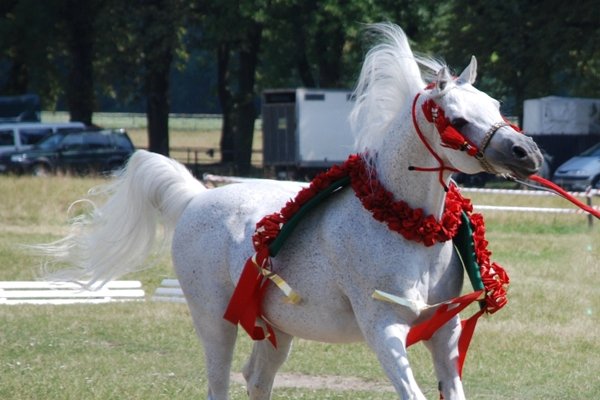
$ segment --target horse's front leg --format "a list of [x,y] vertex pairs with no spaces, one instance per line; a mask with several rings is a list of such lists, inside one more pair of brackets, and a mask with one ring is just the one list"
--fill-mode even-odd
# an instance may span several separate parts
[[290,351],[293,337],[274,328],[277,339],[278,348],[274,348],[272,344],[266,340],[258,341],[254,343],[252,353],[248,361],[243,369],[243,374],[247,382],[248,395],[250,400],[267,400],[271,399],[271,394],[275,376],[278,370],[285,361]]
[[432,355],[436,373],[439,382],[440,392],[445,400],[461,400],[465,399],[463,388],[458,369],[458,342],[461,331],[460,317],[456,316],[439,329],[426,344]]
[[397,314],[389,310],[385,312],[386,305],[380,304],[357,313],[358,321],[368,344],[375,352],[382,367],[402,400],[422,400],[426,399],[416,383],[408,360],[406,348],[406,338],[410,327],[399,318]]

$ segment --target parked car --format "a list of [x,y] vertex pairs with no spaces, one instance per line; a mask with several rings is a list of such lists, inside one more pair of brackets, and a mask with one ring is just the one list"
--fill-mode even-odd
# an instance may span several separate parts
[[80,122],[46,123],[34,122],[32,123],[0,123],[0,153],[4,153],[8,151],[20,151],[25,150],[31,147],[47,136],[53,134],[60,132],[67,132],[80,131],[85,129],[85,124]]
[[120,169],[134,151],[134,146],[124,129],[105,129],[103,130],[91,130],[76,132],[62,132],[49,136],[27,151],[13,152],[0,157],[0,168],[19,174],[29,173],[35,175],[41,176],[61,172],[67,172],[82,175],[90,173],[100,173],[105,174]]
[[552,181],[562,187],[568,190],[579,191],[585,191],[589,186],[600,190],[600,142],[583,152],[577,156],[573,157],[558,167],[553,176]]

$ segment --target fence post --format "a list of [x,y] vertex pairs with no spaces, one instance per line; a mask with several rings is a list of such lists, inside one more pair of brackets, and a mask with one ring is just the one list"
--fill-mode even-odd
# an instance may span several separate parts
[[[586,204],[590,207],[592,207],[592,201],[593,193],[592,188],[590,185],[586,190]],[[590,214],[588,214],[588,227],[591,229],[593,226],[593,221],[594,217]]]

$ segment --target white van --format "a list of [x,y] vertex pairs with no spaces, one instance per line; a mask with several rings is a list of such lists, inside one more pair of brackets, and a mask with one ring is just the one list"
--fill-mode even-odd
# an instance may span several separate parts
[[0,153],[11,151],[21,151],[29,148],[48,135],[60,132],[80,131],[85,129],[85,124],[78,122],[52,123],[47,123],[33,122],[27,123],[0,123]]

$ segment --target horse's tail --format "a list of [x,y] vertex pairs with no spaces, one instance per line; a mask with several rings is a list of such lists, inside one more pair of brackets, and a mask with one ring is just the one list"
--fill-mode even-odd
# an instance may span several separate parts
[[[153,249],[159,220],[164,224],[166,235],[170,234],[185,208],[193,197],[206,189],[182,164],[163,156],[142,150],[138,150],[133,154],[120,177],[111,183],[89,192],[91,197],[106,196],[106,202],[98,208],[90,198],[82,201],[91,203],[94,207],[91,211],[75,218],[72,224],[72,233],[57,242],[33,247],[47,257],[46,266],[56,264],[48,274],[52,279],[87,281],[90,285],[101,284],[130,272],[141,269]],[[69,265],[67,269],[57,270],[56,266],[60,266],[65,264]]]

